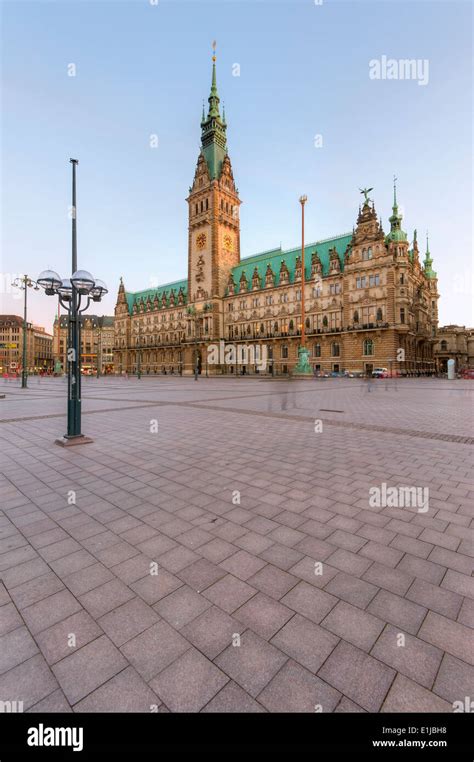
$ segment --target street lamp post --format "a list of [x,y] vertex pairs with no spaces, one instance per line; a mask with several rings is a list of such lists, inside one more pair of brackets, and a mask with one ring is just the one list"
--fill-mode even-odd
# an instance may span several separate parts
[[11,285],[24,291],[24,307],[23,330],[22,353],[22,375],[21,388],[27,388],[28,371],[27,364],[27,290],[33,286],[34,290],[39,290],[38,283],[25,274],[21,277],[15,279]]
[[[58,444],[65,446],[92,442],[90,438],[83,436],[81,429],[81,314],[87,310],[91,301],[98,302],[108,291],[104,282],[93,277],[88,271],[77,270],[76,183],[76,172],[77,160],[71,159],[73,169],[72,176],[72,274],[70,278],[61,278],[55,271],[45,270],[38,276],[37,284],[45,289],[45,293],[50,296],[59,296],[60,305],[68,312],[68,348],[67,352],[68,380],[67,434],[61,440],[56,440]],[[87,297],[87,302],[83,305],[83,298]]]
[[301,233],[302,237],[301,252],[301,344],[298,350],[298,362],[294,370],[294,375],[312,375],[312,369],[309,362],[309,352],[306,347],[305,324],[305,260],[304,237],[304,210],[307,199],[307,195],[302,195],[299,199],[301,206]]
[[137,375],[137,379],[140,380],[141,378],[141,328],[140,317],[137,324],[137,346],[136,359]]

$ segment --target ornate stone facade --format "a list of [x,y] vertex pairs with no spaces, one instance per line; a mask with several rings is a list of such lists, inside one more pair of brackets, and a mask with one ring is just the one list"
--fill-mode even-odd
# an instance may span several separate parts
[[[121,280],[115,312],[115,372],[170,373],[192,374],[195,368],[210,374],[243,372],[238,364],[207,365],[208,346],[217,342],[265,346],[269,356],[268,371],[274,374],[291,372],[296,364],[301,337],[301,248],[272,250],[240,259],[240,201],[227,151],[225,116],[220,114],[214,63],[208,114],[202,116],[201,150],[189,196],[188,279],[136,293],[127,292]],[[434,370],[433,345],[436,339],[438,290],[427,240],[425,259],[421,263],[415,229],[411,246],[402,225],[395,190],[389,231],[386,235],[366,189],[353,232],[305,245],[305,321],[306,343],[315,372],[368,372],[382,366],[403,373],[428,373]],[[256,366],[245,366],[245,372],[256,372]]]
[[474,368],[474,328],[466,328],[465,326],[449,325],[448,326],[440,327],[437,333],[437,339],[434,348],[435,361],[439,372],[447,372],[447,363],[448,359],[455,359],[455,372],[460,372],[469,368]]

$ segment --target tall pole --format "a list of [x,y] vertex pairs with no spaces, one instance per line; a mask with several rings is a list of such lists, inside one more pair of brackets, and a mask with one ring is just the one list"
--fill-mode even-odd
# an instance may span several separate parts
[[27,380],[28,376],[27,363],[27,300],[28,280],[28,276],[24,275],[23,279],[24,295],[24,310],[23,331],[22,364],[22,379],[21,388],[27,388]]
[[[74,437],[81,436],[81,378],[80,374],[81,360],[80,354],[81,350],[80,323],[80,316],[78,311],[80,295],[72,284],[72,289],[69,313],[69,346],[68,403],[68,412],[67,437]],[[72,270],[71,275],[77,271],[77,216],[76,193],[76,167],[79,160],[69,159],[72,166]]]
[[301,219],[302,233],[301,256],[301,317],[302,321],[301,336],[301,347],[305,348],[305,260],[304,237],[304,214],[305,204],[307,200],[307,196],[301,196],[300,198],[302,218]]

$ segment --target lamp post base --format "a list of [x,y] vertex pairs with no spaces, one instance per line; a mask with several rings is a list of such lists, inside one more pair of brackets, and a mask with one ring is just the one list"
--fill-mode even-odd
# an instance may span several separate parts
[[55,439],[55,444],[64,447],[76,446],[77,445],[92,443],[94,440],[91,438],[81,434],[81,435],[70,436],[66,435],[59,439]]
[[298,352],[298,362],[293,371],[292,376],[295,377],[307,377],[313,375],[313,370],[310,364],[309,359],[309,350],[305,347],[299,347]]

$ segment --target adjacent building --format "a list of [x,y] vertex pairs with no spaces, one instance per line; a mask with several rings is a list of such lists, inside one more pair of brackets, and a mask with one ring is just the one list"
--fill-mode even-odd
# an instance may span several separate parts
[[[0,373],[20,373],[23,365],[23,346],[24,322],[22,317],[14,315],[0,315]],[[26,322],[26,366],[29,373],[47,372],[53,369],[53,337],[46,332],[45,328]]]
[[474,369],[474,328],[466,328],[465,326],[449,325],[439,328],[434,349],[436,365],[439,372],[447,372],[447,361],[452,358],[455,362],[455,371],[458,373],[466,369]]
[[[188,278],[137,292],[128,292],[121,278],[116,305],[114,361],[115,372],[169,373],[192,373],[195,367],[210,373],[258,372],[258,366],[239,366],[238,360],[209,365],[209,347],[220,343],[226,349],[229,345],[258,347],[268,355],[268,372],[279,374],[293,371],[301,342],[302,260],[301,246],[286,250],[279,247],[241,259],[240,248],[240,200],[227,147],[225,113],[221,114],[214,60],[208,112],[201,115],[201,149],[188,197]],[[403,228],[394,185],[393,205],[387,233],[366,190],[352,231],[305,245],[305,285],[304,290],[306,343],[315,372],[371,371],[376,367],[391,368],[401,373],[432,373],[435,368],[433,352],[438,322],[438,286],[428,243],[422,261],[415,229],[411,242]]]
[[[108,316],[88,315],[81,315],[81,365],[84,372],[98,372],[104,374],[112,373],[114,368],[114,316]],[[67,351],[68,317],[64,315],[56,318],[54,322],[54,352],[55,368],[57,372],[64,372],[67,367]]]

